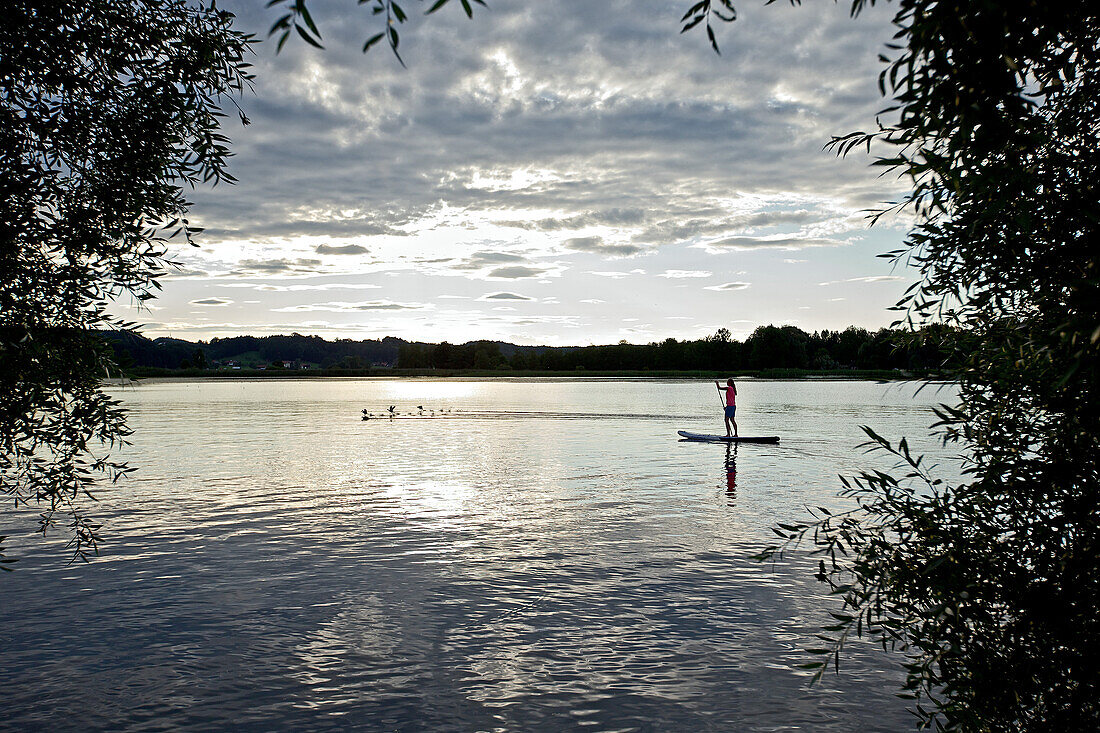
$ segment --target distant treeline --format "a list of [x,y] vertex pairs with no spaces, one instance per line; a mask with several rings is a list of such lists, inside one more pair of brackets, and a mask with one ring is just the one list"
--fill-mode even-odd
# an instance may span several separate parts
[[326,368],[366,369],[372,366],[392,366],[396,364],[399,347],[408,343],[401,339],[387,337],[380,340],[359,340],[341,339],[329,341],[320,337],[297,334],[259,337],[241,336],[193,342],[165,337],[150,339],[132,332],[111,332],[106,335],[115,352],[117,361],[123,368],[140,367],[163,369],[197,369],[242,367],[247,368],[299,368],[303,366]]
[[397,367],[404,369],[497,369],[561,371],[578,370],[607,371],[681,370],[732,371],[774,369],[791,369],[833,371],[849,369],[870,370],[898,369],[923,372],[943,370],[947,365],[942,328],[930,328],[917,333],[887,329],[873,332],[853,326],[841,331],[823,331],[808,333],[794,326],[769,326],[758,327],[743,343],[733,339],[728,329],[720,329],[713,335],[700,340],[680,341],[672,338],[642,345],[623,342],[613,345],[577,347],[535,347],[513,346],[510,354],[502,353],[497,342],[480,341],[459,345],[444,343],[436,345],[406,343],[399,346]]
[[833,372],[848,370],[901,370],[924,373],[948,370],[946,338],[949,332],[937,325],[915,333],[888,329],[873,331],[853,326],[841,331],[806,332],[794,326],[768,326],[758,327],[744,342],[736,341],[725,328],[704,339],[680,341],[670,338],[660,342],[577,347],[520,346],[500,341],[474,341],[463,344],[410,342],[390,337],[379,340],[326,340],[317,336],[244,336],[193,342],[169,338],[148,339],[137,334],[116,332],[107,334],[122,368],[187,369],[290,369],[363,370],[375,367],[413,370],[618,371],[733,371],[788,369]]

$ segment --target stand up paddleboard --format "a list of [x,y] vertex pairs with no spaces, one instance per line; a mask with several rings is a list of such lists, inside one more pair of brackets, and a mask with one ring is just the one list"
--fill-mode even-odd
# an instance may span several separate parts
[[739,443],[767,443],[771,444],[778,443],[780,439],[778,436],[744,437],[736,437],[721,435],[698,434],[680,430],[678,434],[687,440],[708,442]]

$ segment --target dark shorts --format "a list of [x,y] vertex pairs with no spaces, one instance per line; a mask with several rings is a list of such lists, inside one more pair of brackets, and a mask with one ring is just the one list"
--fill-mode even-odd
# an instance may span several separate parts
[[726,406],[724,409],[725,417],[731,419],[735,419],[736,405],[732,406]]

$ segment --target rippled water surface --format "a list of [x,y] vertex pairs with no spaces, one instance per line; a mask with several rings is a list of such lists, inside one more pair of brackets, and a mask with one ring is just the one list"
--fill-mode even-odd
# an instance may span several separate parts
[[[89,565],[67,565],[59,545],[32,536],[34,514],[0,515],[0,529],[19,570],[0,576],[0,727],[12,730],[218,730],[544,730],[895,731],[910,725],[903,703],[896,699],[897,662],[866,646],[854,646],[840,674],[810,689],[798,665],[828,605],[801,557],[762,567],[748,557],[769,542],[772,522],[805,517],[805,505],[839,506],[836,475],[881,463],[856,451],[862,422],[888,435],[926,436],[930,405],[950,397],[944,391],[860,382],[739,381],[740,433],[783,436],[780,445],[727,446],[680,442],[675,431],[722,432],[719,395],[708,382],[593,381],[318,380],[314,381],[160,381],[116,391],[131,408],[135,445],[126,453],[139,472],[100,493],[93,512],[104,523],[102,556]],[[399,417],[361,420],[360,410],[382,413],[394,404]]]

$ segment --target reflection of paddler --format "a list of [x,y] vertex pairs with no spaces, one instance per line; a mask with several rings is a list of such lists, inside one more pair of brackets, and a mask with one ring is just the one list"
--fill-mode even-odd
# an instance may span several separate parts
[[736,487],[736,444],[727,444],[725,460],[727,491],[731,496],[735,495]]

